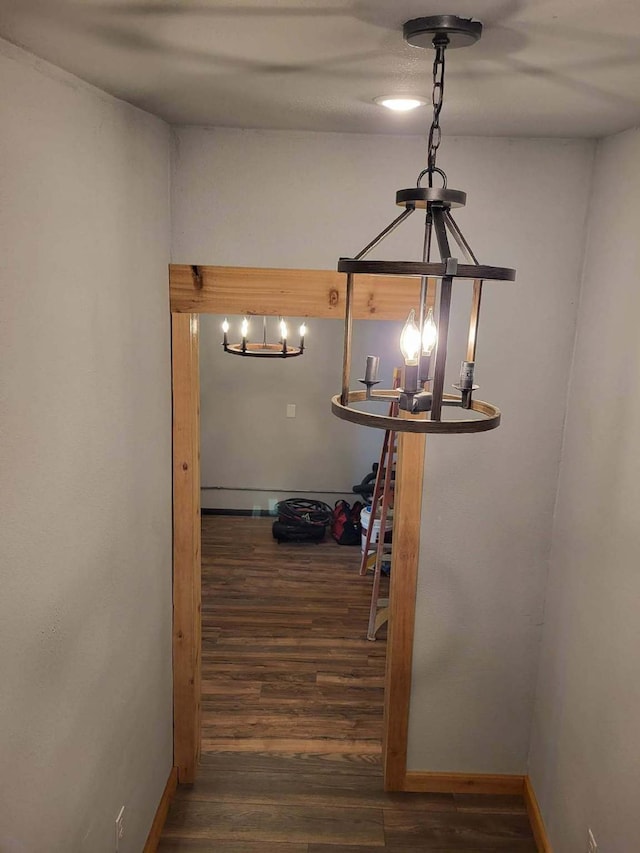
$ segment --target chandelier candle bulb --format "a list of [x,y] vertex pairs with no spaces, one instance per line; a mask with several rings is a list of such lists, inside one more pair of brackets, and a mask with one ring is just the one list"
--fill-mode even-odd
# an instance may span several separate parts
[[301,353],[304,351],[305,337],[307,329],[305,323],[302,323],[299,329],[300,341],[300,349]]
[[422,343],[423,353],[430,356],[437,341],[438,334],[433,315],[433,309],[429,308],[427,316],[423,326],[422,337]]
[[404,326],[400,338],[400,348],[406,365],[417,365],[421,339],[420,331],[415,322],[415,311],[412,309]]
[[380,360],[378,356],[367,356],[364,381],[367,382],[378,382],[379,362]]
[[279,326],[280,326],[280,331],[282,347],[282,355],[286,357],[287,351],[287,334],[288,330],[284,318],[281,318]]
[[228,347],[228,339],[229,323],[227,318],[225,318],[222,324],[223,338],[223,346],[226,351]]
[[248,321],[246,317],[244,317],[241,326],[242,347],[242,351],[245,352],[247,348],[247,339],[249,326]]

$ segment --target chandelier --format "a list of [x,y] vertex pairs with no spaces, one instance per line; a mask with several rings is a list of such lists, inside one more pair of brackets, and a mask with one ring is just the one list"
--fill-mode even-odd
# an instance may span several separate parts
[[[413,47],[434,48],[432,104],[433,117],[429,132],[427,164],[418,176],[415,187],[398,190],[395,203],[404,210],[353,258],[340,258],[337,270],[347,274],[342,393],[332,398],[332,412],[340,418],[362,425],[404,432],[437,433],[469,433],[494,429],[500,424],[500,410],[492,404],[474,398],[476,349],[483,281],[515,281],[515,269],[481,265],[450,211],[465,206],[467,193],[448,187],[446,174],[436,163],[441,140],[440,117],[444,100],[446,49],[469,46],[478,41],[482,32],[482,23],[450,15],[437,15],[408,21],[404,26],[404,40]],[[378,381],[379,357],[368,356],[364,378],[360,380],[366,390],[350,391],[354,288],[358,274],[420,278],[419,303],[411,311],[400,336],[400,347],[404,360],[402,387],[398,390],[373,390]],[[458,393],[450,394],[444,391],[448,336],[453,287],[460,280],[474,281],[466,354],[461,366],[459,382],[453,386]],[[424,239],[420,261],[365,260],[368,254],[417,210],[425,210]],[[356,406],[371,401],[396,401],[400,415],[381,415]],[[444,407],[469,410],[473,416],[442,419]],[[461,255],[460,259],[452,254],[450,238]],[[409,418],[401,412],[423,417]]]
[[280,317],[278,325],[279,339],[278,343],[270,343],[267,339],[267,316],[262,317],[262,340],[258,342],[250,342],[249,337],[250,326],[249,319],[245,316],[241,322],[240,331],[240,342],[230,343],[228,337],[230,326],[227,318],[222,322],[223,340],[223,348],[225,352],[246,357],[277,358],[287,358],[303,355],[305,346],[306,324],[302,323],[299,328],[299,342],[297,346],[290,344],[288,327],[284,318]]

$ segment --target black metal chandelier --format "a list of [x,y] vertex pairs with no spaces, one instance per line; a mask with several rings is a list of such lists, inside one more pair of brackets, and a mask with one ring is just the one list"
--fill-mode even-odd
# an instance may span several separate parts
[[[420,173],[415,187],[398,190],[395,203],[404,211],[353,258],[340,258],[337,270],[347,274],[342,392],[332,399],[332,412],[339,417],[358,424],[401,432],[465,433],[495,429],[500,423],[500,410],[492,404],[473,398],[476,349],[483,281],[515,281],[515,269],[481,265],[454,219],[450,210],[466,205],[466,192],[448,188],[446,175],[436,162],[441,139],[440,118],[444,96],[446,49],[473,45],[482,34],[482,23],[450,15],[440,15],[411,20],[404,25],[404,38],[411,46],[434,49],[433,78],[433,118],[429,132],[427,166]],[[410,313],[400,338],[400,348],[405,361],[401,390],[377,390],[379,358],[368,356],[363,384],[366,390],[350,391],[353,306],[355,281],[359,274],[421,278],[419,304]],[[444,393],[447,344],[453,284],[464,279],[474,281],[467,348],[455,394]],[[426,211],[421,261],[369,261],[365,257],[417,209]],[[399,411],[422,417],[386,416],[357,408],[354,404],[386,400],[397,403]],[[474,417],[442,420],[443,407],[456,407],[477,413]],[[451,254],[450,237],[462,256],[462,262]],[[440,259],[432,259],[433,236]]]
[[246,315],[241,322],[240,333],[240,342],[230,343],[228,337],[230,327],[227,317],[222,323],[223,338],[223,350],[228,353],[247,357],[270,358],[288,358],[303,355],[305,347],[306,323],[302,323],[299,329],[299,342],[298,346],[290,344],[288,327],[285,319],[280,317],[278,327],[280,336],[278,343],[270,343],[267,339],[267,317],[263,316],[262,329],[262,340],[258,342],[249,341],[250,322]]

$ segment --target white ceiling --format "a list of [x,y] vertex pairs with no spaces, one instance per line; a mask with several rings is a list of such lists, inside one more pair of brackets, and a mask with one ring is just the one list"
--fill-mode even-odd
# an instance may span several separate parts
[[404,20],[440,12],[482,19],[486,31],[477,46],[447,53],[446,99],[441,123],[446,134],[541,136],[602,136],[640,123],[640,0],[328,0],[74,0],[0,0],[0,35],[113,94],[178,124],[382,133],[424,133],[430,118],[428,106],[400,116],[371,103],[375,96],[393,94],[430,95],[432,53],[406,46],[401,33]]

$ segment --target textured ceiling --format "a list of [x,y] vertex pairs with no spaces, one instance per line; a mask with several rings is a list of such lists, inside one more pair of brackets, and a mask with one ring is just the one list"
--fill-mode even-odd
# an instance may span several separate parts
[[371,103],[375,96],[393,94],[430,95],[431,53],[406,46],[401,37],[402,22],[410,18],[442,12],[477,18],[485,24],[483,39],[474,47],[448,53],[446,99],[442,124],[446,134],[542,136],[602,136],[640,123],[640,0],[452,0],[443,5],[430,0],[195,0],[75,0],[0,0],[0,35],[109,92],[177,124],[386,133],[424,133],[430,110],[423,107],[411,114],[395,115]]

